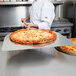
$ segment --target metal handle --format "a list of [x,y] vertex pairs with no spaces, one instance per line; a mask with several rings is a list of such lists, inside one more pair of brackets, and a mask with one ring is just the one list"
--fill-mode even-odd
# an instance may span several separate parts
[[23,23],[26,24],[25,20]]
[[30,25],[28,25],[27,29],[29,32],[30,26]]
[[[28,25],[27,28],[28,32],[30,28],[30,25]],[[26,22],[22,22],[25,24],[26,24]]]

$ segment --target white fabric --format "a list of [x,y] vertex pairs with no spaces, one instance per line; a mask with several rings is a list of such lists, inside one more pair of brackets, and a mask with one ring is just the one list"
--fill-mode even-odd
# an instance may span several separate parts
[[34,1],[30,10],[30,22],[34,24],[37,24],[38,25],[40,29],[50,29],[50,28],[55,16],[54,9],[54,5],[48,0],[39,0],[35,1],[35,0]]

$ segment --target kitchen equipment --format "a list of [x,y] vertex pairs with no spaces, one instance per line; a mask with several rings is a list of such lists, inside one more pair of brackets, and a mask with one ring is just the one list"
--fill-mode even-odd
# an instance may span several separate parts
[[9,38],[10,34],[7,35],[4,40],[2,48],[2,51],[8,51],[21,50],[34,49],[41,48],[54,47],[68,45],[74,45],[74,43],[67,39],[67,38],[56,32],[57,36],[57,38],[55,42],[51,44],[49,44],[45,46],[41,47],[43,46],[29,46],[17,44],[13,43]]
[[66,1],[63,7],[64,8],[63,10],[64,14],[63,12],[63,17],[66,18],[73,23],[73,24],[72,37],[76,37],[76,0],[70,0]]
[[63,35],[68,38],[71,38],[72,36],[72,31],[73,23],[70,22],[66,19],[60,18],[60,20],[54,21],[51,27],[51,30],[62,34]]

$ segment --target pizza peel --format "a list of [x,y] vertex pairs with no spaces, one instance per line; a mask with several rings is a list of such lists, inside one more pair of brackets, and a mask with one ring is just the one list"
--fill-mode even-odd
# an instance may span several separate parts
[[43,46],[41,45],[24,45],[16,44],[11,41],[9,37],[11,33],[7,35],[6,36],[4,39],[4,41],[2,47],[2,51],[11,51],[22,50],[33,49],[42,48],[55,47],[69,45],[76,45],[74,43],[59,33],[55,32],[57,34],[57,38],[55,42],[53,43],[47,44],[43,44]]

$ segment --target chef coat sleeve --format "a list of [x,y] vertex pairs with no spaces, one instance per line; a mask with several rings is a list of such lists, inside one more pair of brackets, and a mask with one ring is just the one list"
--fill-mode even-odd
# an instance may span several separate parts
[[41,15],[41,21],[38,25],[40,29],[50,29],[50,28],[55,16],[54,7],[54,6],[50,1],[45,3],[44,4],[42,8]]

